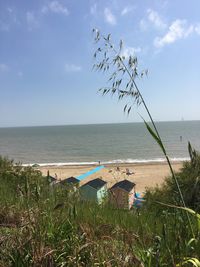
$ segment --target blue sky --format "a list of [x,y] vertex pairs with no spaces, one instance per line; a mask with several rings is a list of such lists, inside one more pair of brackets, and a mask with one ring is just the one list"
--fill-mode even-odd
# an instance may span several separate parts
[[140,67],[149,69],[149,76],[138,82],[141,90],[154,118],[161,121],[170,120],[200,120],[200,77],[199,72],[200,52],[200,19],[199,15],[200,5],[200,0],[172,0],[148,0],[144,1],[114,0],[89,1],[85,0],[36,0],[32,1],[22,0],[16,1],[12,0],[0,1],[0,127],[12,126],[78,124],[140,121],[138,112],[145,116],[142,107],[133,111],[129,117],[123,114],[123,103],[119,103],[116,98],[102,97],[97,93],[97,89],[105,85],[108,76],[92,71],[93,55],[95,48],[91,31],[94,27],[100,29],[103,34],[111,33],[113,41],[118,43],[120,38],[124,40],[124,52],[128,55],[132,53],[137,55]]

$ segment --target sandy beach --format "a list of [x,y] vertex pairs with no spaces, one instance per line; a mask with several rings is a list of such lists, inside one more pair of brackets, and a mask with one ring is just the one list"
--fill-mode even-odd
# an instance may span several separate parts
[[[113,164],[105,165],[104,164],[105,168],[89,176],[82,181],[81,180],[81,185],[93,179],[101,177],[104,180],[108,182],[108,187],[112,186],[115,183],[121,180],[126,179],[133,181],[136,185],[136,190],[142,192],[148,187],[154,187],[158,184],[160,186],[163,182],[166,176],[170,175],[170,171],[168,165],[164,162],[161,163],[153,163],[135,164],[137,163],[131,164]],[[67,178],[72,176],[76,177],[96,167],[95,165],[91,166],[92,165],[59,166],[44,166],[39,168],[43,175],[46,175],[49,169],[50,175],[55,176],[56,172],[58,179],[62,179]],[[176,172],[181,168],[182,164],[181,162],[173,162],[173,168]],[[131,175],[126,175],[126,168],[128,168],[130,172],[135,172]],[[116,170],[118,166],[119,170]]]

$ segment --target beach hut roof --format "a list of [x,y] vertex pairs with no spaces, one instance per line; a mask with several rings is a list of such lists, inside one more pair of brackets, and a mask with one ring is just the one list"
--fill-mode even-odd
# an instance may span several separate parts
[[129,182],[131,181],[125,179],[125,180],[119,182],[115,184],[111,187],[111,190],[118,187],[119,188],[120,188],[128,192],[130,192],[136,184],[132,182]]
[[93,188],[98,190],[99,189],[105,185],[106,184],[108,183],[99,178],[97,178],[95,179],[90,181],[83,185],[83,187],[89,185],[90,187],[94,187]]
[[77,178],[73,177],[68,177],[70,178],[66,178],[62,180],[61,179],[61,183],[67,183],[72,184],[76,184],[80,182]]
[[48,175],[50,176],[47,176],[48,179],[52,181],[56,181],[57,179],[55,177]]

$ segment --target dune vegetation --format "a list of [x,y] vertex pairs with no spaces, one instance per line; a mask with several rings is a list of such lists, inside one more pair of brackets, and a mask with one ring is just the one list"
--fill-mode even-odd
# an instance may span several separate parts
[[[156,202],[158,200],[167,204],[174,203],[172,192],[174,191],[172,178],[168,177],[164,188],[148,190],[146,197],[146,204],[140,209],[122,210],[111,207],[107,198],[101,206],[91,202],[84,202],[80,200],[78,190],[74,191],[73,188],[62,186],[51,187],[46,176],[42,177],[40,172],[31,167],[22,167],[19,163],[16,167],[11,160],[1,157],[0,164],[0,266],[77,266],[199,266],[200,244],[200,217],[194,210],[198,210],[200,190],[196,191],[194,204],[191,199],[186,200],[186,205],[194,209],[192,213],[175,207],[166,206]],[[199,157],[197,154],[196,164],[192,167],[193,161],[185,163],[178,177],[187,177],[183,182],[183,187],[187,188],[186,183],[194,185],[194,180],[199,187],[200,163]],[[190,217],[193,231],[193,236],[186,221],[186,211]],[[188,195],[188,190],[184,190],[184,197]],[[194,188],[189,187],[192,191]]]

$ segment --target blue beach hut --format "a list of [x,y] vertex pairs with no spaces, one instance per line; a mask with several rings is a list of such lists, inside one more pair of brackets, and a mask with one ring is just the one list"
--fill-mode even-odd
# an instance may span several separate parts
[[95,201],[99,204],[101,204],[107,195],[107,182],[106,182],[99,178],[97,178],[95,179],[90,181],[80,187],[80,193],[81,199],[91,201]]
[[141,208],[143,204],[144,200],[143,194],[142,194],[138,192],[136,192],[135,195],[135,197],[133,205],[135,208]]

